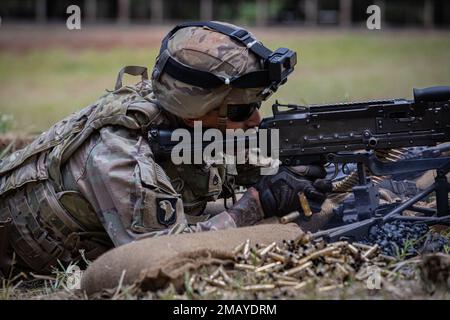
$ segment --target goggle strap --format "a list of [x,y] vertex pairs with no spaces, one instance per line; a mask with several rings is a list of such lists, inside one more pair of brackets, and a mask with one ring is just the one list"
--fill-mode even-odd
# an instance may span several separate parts
[[257,88],[270,86],[271,82],[269,79],[269,74],[266,70],[262,70],[260,71],[255,71],[244,74],[239,77],[234,79],[230,82],[233,87],[244,89],[247,88]]
[[182,82],[207,89],[211,89],[219,87],[224,84],[224,80],[218,77],[212,73],[199,70],[192,68],[181,63],[169,56],[169,57],[166,61],[165,65],[161,66],[157,63],[156,67],[159,71],[160,75],[164,71],[172,77]]
[[206,27],[218,32],[226,35],[241,43],[246,46],[255,54],[264,60],[268,59],[273,52],[251,36],[249,32],[243,29],[236,29],[230,26],[225,25],[217,23],[210,21],[202,21],[200,22],[188,22],[180,24],[174,27],[166,36],[163,40],[160,52],[160,54],[167,48],[167,44],[171,36],[179,30],[183,28],[190,27]]
[[[161,74],[165,72],[175,79],[188,84],[208,89],[213,89],[225,84],[226,84],[225,79],[217,76],[212,73],[195,69],[185,65],[172,58],[166,49],[159,57],[152,74],[153,79],[158,79]],[[236,78],[229,80],[229,85],[234,87],[243,89],[248,88],[255,88],[266,87],[271,84],[267,70],[262,70],[258,71],[253,71]]]

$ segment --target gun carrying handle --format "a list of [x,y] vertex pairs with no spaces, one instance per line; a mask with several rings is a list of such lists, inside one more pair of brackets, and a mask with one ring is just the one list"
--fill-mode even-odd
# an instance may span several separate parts
[[413,89],[414,97],[415,102],[437,102],[450,100],[450,86],[434,86],[436,87],[432,87],[420,89],[415,88]]
[[130,75],[137,76],[141,76],[142,80],[148,80],[148,71],[146,67],[138,66],[125,66],[119,71],[116,82],[115,86],[115,90],[119,90],[122,86],[122,82],[123,76],[125,73]]

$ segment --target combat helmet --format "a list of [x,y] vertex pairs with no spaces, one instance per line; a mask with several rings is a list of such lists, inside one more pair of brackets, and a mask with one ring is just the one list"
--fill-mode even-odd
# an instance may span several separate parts
[[183,118],[191,119],[200,117],[215,109],[220,109],[219,113],[222,123],[227,120],[227,107],[231,105],[244,105],[255,104],[260,105],[261,101],[266,100],[282,84],[286,82],[288,76],[293,70],[296,60],[296,53],[286,48],[280,48],[275,51],[266,48],[249,32],[232,24],[208,21],[209,22],[193,22],[177,25],[164,39],[152,73],[152,86],[156,97],[161,107],[171,113]]

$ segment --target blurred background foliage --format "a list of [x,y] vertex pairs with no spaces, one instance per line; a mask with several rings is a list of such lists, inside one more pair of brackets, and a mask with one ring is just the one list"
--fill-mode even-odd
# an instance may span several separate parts
[[[431,17],[435,26],[450,28],[450,2],[446,0],[185,0],[181,1],[175,0],[1,0],[0,15],[6,21],[26,21],[52,22],[65,20],[66,8],[70,5],[79,5],[83,14],[92,22],[103,22],[154,23],[171,23],[183,20],[214,19],[231,21],[250,24],[303,24],[308,22],[321,25],[328,24],[332,25],[341,23],[342,18],[350,19],[352,24],[364,23],[367,17],[366,10],[369,5],[376,4],[382,8],[384,20],[391,25],[422,26],[427,18]],[[341,16],[344,10],[349,10],[349,17]],[[307,21],[311,14],[315,16],[313,21]]]

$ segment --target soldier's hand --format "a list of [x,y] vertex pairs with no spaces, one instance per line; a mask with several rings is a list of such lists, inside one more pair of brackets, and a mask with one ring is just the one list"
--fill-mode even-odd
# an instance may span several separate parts
[[325,180],[326,172],[323,166],[315,165],[309,166],[281,167],[276,175],[268,176],[264,176],[255,187],[259,193],[259,199],[264,212],[265,217],[276,216],[282,216],[294,211],[303,212],[300,197],[303,192],[307,199],[312,212],[318,212],[323,202],[326,198],[326,193],[331,192],[331,181]]

